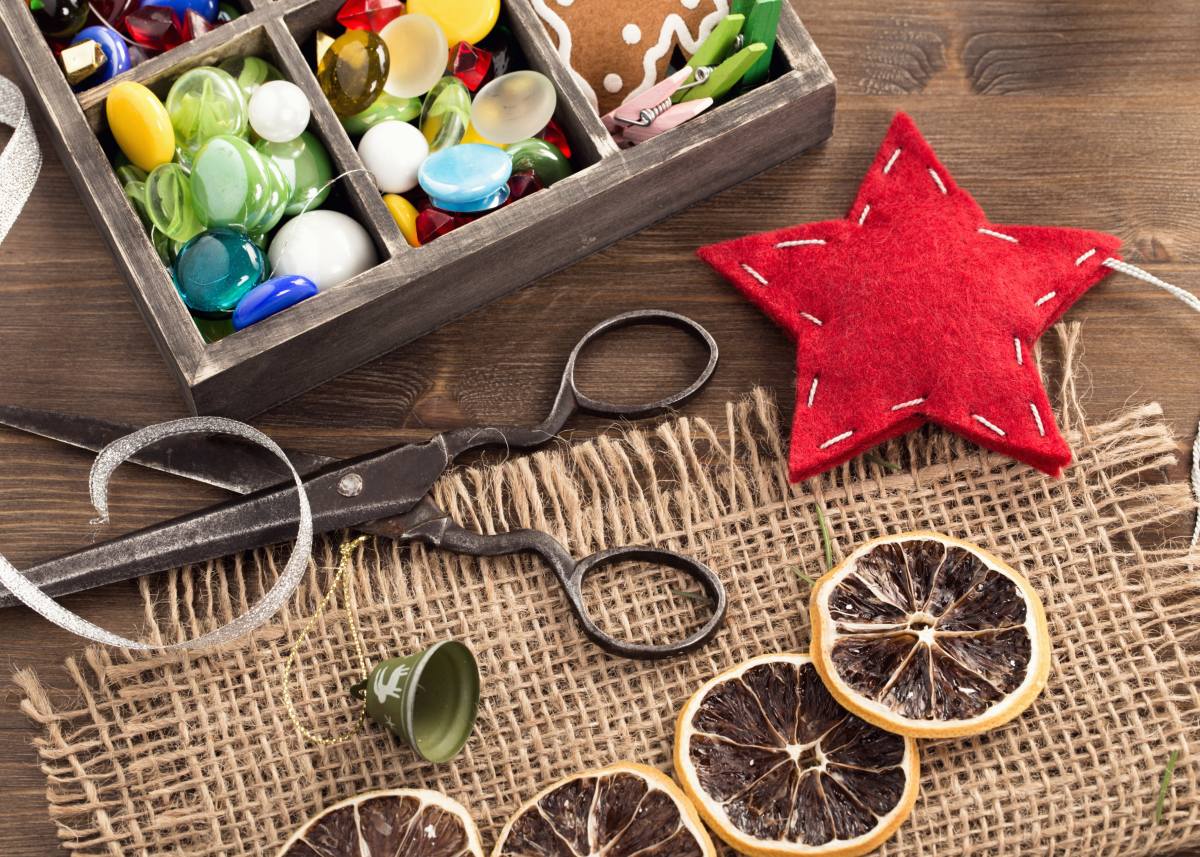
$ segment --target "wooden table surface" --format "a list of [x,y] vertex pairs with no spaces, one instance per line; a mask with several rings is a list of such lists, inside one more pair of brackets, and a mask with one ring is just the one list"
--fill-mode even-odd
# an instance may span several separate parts
[[[790,417],[794,380],[792,347],[780,332],[692,254],[698,246],[754,232],[844,215],[896,109],[910,113],[950,172],[996,223],[1061,225],[1099,230],[1122,237],[1124,258],[1191,292],[1200,293],[1200,10],[1195,0],[1017,2],[1012,0],[803,0],[796,8],[839,81],[836,136],[823,146],[253,420],[282,445],[345,457],[471,423],[522,423],[543,416],[572,343],[593,323],[621,310],[655,306],[686,313],[709,328],[723,351],[714,383],[685,412],[718,421],[725,403],[758,384],[775,389]],[[30,201],[0,250],[0,402],[144,423],[187,416],[181,398],[34,111],[46,163]],[[1066,318],[1083,322],[1088,412],[1096,420],[1127,404],[1157,400],[1181,440],[1181,459],[1172,477],[1181,478],[1200,408],[1200,318],[1175,298],[1131,278],[1113,274],[1077,303]],[[0,428],[0,551],[19,568],[80,545],[91,536],[87,483],[91,455]],[[0,696],[0,850],[11,857],[51,855],[60,839],[46,811],[46,782],[31,744],[34,733],[14,691]],[[601,392],[604,372],[620,378],[607,387],[640,396],[682,380],[699,359],[682,334],[669,333],[596,348],[584,373]],[[114,482],[112,535],[209,504],[223,493],[131,467],[118,472]],[[30,668],[65,693],[64,657],[82,648],[81,642],[22,607],[0,617],[0,661],[5,669]],[[67,598],[65,605],[119,633],[136,633],[141,609],[136,587],[130,582]],[[571,425],[580,434],[604,430],[600,420],[577,418]],[[15,78],[8,56],[0,53],[0,74]]]

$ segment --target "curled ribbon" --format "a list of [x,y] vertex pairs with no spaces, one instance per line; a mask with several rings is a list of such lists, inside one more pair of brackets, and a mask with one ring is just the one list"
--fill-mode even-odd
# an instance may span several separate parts
[[298,490],[300,521],[296,544],[280,578],[262,598],[245,613],[223,626],[194,639],[170,645],[144,644],[116,635],[97,626],[57,604],[17,571],[4,557],[0,555],[0,581],[22,602],[54,623],[75,634],[96,642],[133,649],[193,649],[229,642],[260,627],[280,609],[296,589],[307,566],[312,547],[313,529],[310,505],[301,478],[280,447],[264,434],[241,422],[221,417],[195,417],[153,425],[116,440],[100,451],[91,471],[90,488],[92,502],[100,516],[92,522],[100,525],[108,521],[107,491],[109,479],[117,466],[142,449],[165,438],[188,433],[212,433],[231,434],[261,445],[279,457],[291,472]]
[[0,243],[4,240],[32,191],[41,169],[42,155],[22,93],[14,83],[6,78],[0,76],[0,123],[11,126],[15,131],[0,156]]

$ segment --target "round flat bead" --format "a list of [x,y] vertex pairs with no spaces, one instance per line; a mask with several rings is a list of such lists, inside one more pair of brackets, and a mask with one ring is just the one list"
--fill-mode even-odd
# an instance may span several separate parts
[[505,152],[495,147],[482,144],[462,144],[433,154],[420,166],[419,181],[434,206],[447,211],[470,212],[487,210],[498,206],[507,200],[509,193],[507,183],[512,171],[512,162]]
[[264,279],[268,269],[263,253],[245,234],[234,230],[219,228],[204,231],[193,238],[179,251],[174,268],[175,284],[185,304],[195,313],[203,313],[210,317],[231,314],[243,297]]
[[240,17],[240,13],[235,7],[228,3],[219,1],[216,22],[220,24],[227,23]]
[[291,190],[284,213],[290,216],[295,216],[303,211],[316,209],[323,204],[332,189],[326,185],[332,179],[332,168],[327,152],[319,140],[307,130],[294,139],[280,144],[261,139],[254,148],[264,157],[277,165]]
[[394,194],[385,194],[382,199],[408,244],[413,247],[420,246],[417,233],[416,224],[418,212],[414,205],[404,197]]
[[167,110],[154,93],[139,83],[124,81],[113,87],[106,98],[106,111],[109,127],[118,145],[131,162],[148,172],[160,165],[171,162],[175,153],[175,137]]
[[189,167],[200,150],[210,140],[221,135],[244,136],[248,128],[246,102],[236,81],[226,72],[212,66],[204,66],[187,71],[174,82],[167,96],[166,109],[174,129],[178,161]]
[[88,0],[42,0],[40,8],[34,9],[30,7],[35,22],[41,32],[46,36],[57,39],[64,39],[76,33],[86,21],[89,11]]
[[472,102],[471,123],[479,134],[492,141],[505,145],[532,137],[548,124],[553,115],[556,105],[556,91],[548,78],[536,71],[515,71],[498,77],[480,89]]
[[389,74],[391,59],[390,51],[381,36],[369,31],[350,30],[335,40],[321,57],[318,66],[318,80],[334,111],[340,115],[351,115],[361,112],[371,105],[382,91]]
[[429,91],[445,73],[449,55],[449,43],[440,25],[430,16],[410,12],[392,21],[380,31],[380,36],[387,45],[392,61],[385,85],[385,92],[398,97],[420,97]]
[[270,184],[269,195],[262,214],[258,220],[249,227],[253,239],[254,233],[264,235],[278,224],[284,214],[289,203],[291,191],[291,186],[279,165],[270,158],[261,158],[270,178]]
[[145,183],[141,181],[130,181],[123,184],[123,189],[144,227],[148,231],[153,228],[153,224],[149,217],[145,204]]
[[170,238],[179,241],[187,241],[203,230],[203,225],[198,220],[193,206],[188,175],[178,164],[168,163],[155,168],[149,175],[145,183],[145,204],[147,212],[154,226]]
[[449,44],[458,44],[461,40],[473,44],[484,38],[496,24],[499,14],[500,0],[409,0],[407,10],[409,14],[424,14],[434,18],[442,28]]
[[273,142],[285,142],[296,138],[306,129],[311,115],[311,109],[308,99],[300,88],[291,82],[281,80],[267,82],[258,87],[250,99],[248,107],[248,118],[251,128],[263,139]]
[[234,329],[241,330],[317,294],[319,290],[315,284],[305,277],[297,275],[286,275],[274,277],[260,284],[247,293],[238,304],[234,312],[232,320]]
[[268,254],[272,270],[278,275],[301,275],[312,281],[323,292],[375,266],[379,261],[374,245],[365,229],[353,219],[339,212],[327,210],[307,211],[290,220],[280,228],[271,243]]
[[171,8],[182,22],[185,18],[188,10],[194,11],[210,23],[216,21],[218,10],[218,0],[142,0],[138,8],[150,5]]
[[410,190],[417,185],[419,169],[429,156],[429,145],[419,130],[410,124],[401,122],[384,122],[369,129],[359,142],[358,153],[365,168],[373,172],[378,189],[385,193],[400,193]]
[[421,132],[429,144],[430,152],[436,152],[461,142],[469,124],[471,104],[470,93],[465,84],[456,76],[443,76],[425,96],[419,123]]
[[540,138],[531,138],[505,146],[506,154],[511,158],[514,172],[532,170],[544,186],[548,187],[572,174],[572,168],[569,162],[558,147]]
[[132,66],[128,49],[123,39],[109,27],[97,25],[84,28],[72,40],[71,45],[90,40],[99,44],[108,61],[82,82],[81,88],[88,88],[108,81],[117,75],[129,70]]
[[283,80],[283,75],[275,66],[257,57],[248,56],[244,57],[231,57],[224,60],[217,67],[234,78],[246,101],[250,100],[259,86],[271,81]]
[[372,105],[362,112],[348,116],[339,116],[340,121],[347,134],[358,136],[366,133],[371,127],[382,122],[392,120],[406,122],[419,116],[423,104],[418,98],[404,98],[391,95],[384,91]]
[[474,129],[473,125],[469,124],[460,143],[474,143],[490,145],[503,149],[504,147],[500,144],[487,139],[482,136]]
[[222,227],[237,226],[246,230],[253,229],[268,207],[271,190],[270,176],[261,156],[251,145],[240,137],[222,135],[209,140],[197,155],[190,174],[190,186],[193,207],[199,220],[208,227]]

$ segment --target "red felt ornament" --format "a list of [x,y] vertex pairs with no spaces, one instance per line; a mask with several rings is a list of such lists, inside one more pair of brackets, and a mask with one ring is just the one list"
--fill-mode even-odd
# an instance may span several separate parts
[[1108,274],[1121,240],[1102,233],[1051,227],[994,225],[940,164],[910,118],[898,113],[845,219],[806,224],[698,249],[697,253],[781,327],[797,345],[797,397],[789,459],[790,478],[797,482],[827,470],[929,421],[1057,477],[1073,456],[1058,430],[1032,354],[1033,343],[1090,287]]

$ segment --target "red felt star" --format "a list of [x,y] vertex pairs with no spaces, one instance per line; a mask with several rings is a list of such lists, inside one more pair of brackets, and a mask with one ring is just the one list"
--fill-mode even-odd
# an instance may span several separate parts
[[1052,227],[992,225],[972,198],[955,183],[906,114],[898,113],[845,219],[806,224],[699,249],[697,253],[788,333],[798,346],[797,397],[789,460],[790,478],[796,482],[825,471],[882,442],[930,421],[1057,477],[1073,456],[1058,430],[1032,354],[1032,344],[1090,287],[1110,272],[1102,263],[1115,255],[1122,241],[1108,234]]

